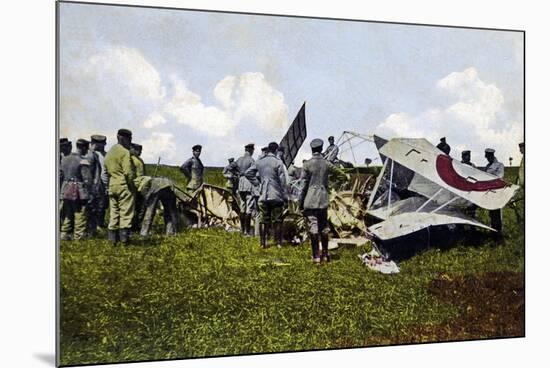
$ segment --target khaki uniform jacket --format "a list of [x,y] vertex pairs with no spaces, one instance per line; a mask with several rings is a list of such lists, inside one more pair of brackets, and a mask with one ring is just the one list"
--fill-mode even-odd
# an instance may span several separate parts
[[236,163],[238,167],[240,176],[239,178],[238,189],[237,187],[238,192],[253,192],[253,185],[244,175],[247,170],[253,165],[255,161],[251,156],[249,152],[245,152],[245,154],[237,159]]
[[204,180],[204,167],[200,159],[193,156],[182,164],[179,170],[187,177],[189,181],[187,185],[187,189],[191,190],[195,190],[199,188],[203,184]]
[[266,156],[256,161],[245,173],[246,178],[254,185],[259,184],[260,188],[259,202],[275,202],[282,203],[287,200],[287,184],[283,162],[270,152]]
[[136,170],[131,157],[129,150],[119,144],[115,144],[109,151],[106,156],[104,162],[106,171],[109,177],[109,188],[117,187],[125,187],[133,191],[134,187],[134,180],[136,177]]
[[151,181],[151,177],[147,176],[145,170],[145,165],[143,161],[139,156],[131,155],[132,161],[136,169],[136,178],[134,179],[134,183],[137,191],[140,193],[145,194],[150,186]]
[[304,163],[301,179],[304,179],[304,187],[301,193],[300,202],[300,208],[307,209],[324,209],[328,208],[329,198],[329,173],[335,175],[339,178],[346,180],[347,178],[344,172],[340,170],[327,160],[319,153],[314,153],[312,158]]

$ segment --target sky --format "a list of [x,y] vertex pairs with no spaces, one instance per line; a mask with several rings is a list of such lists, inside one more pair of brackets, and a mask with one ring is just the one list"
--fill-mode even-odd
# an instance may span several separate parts
[[[456,159],[464,149],[472,150],[472,161],[479,166],[486,163],[483,154],[485,147],[495,148],[498,159],[507,165],[511,156],[515,165],[519,165],[518,143],[523,141],[523,33],[517,32],[283,17],[175,10],[60,3],[59,30],[59,134],[74,141],[97,133],[108,136],[108,149],[115,141],[118,128],[132,129],[134,141],[143,145],[143,157],[146,162],[179,165],[191,156],[191,147],[197,143],[203,145],[202,160],[206,166],[223,166],[229,157],[240,157],[246,143],[255,143],[259,148],[271,141],[279,142],[302,105],[306,101],[307,139],[295,162],[310,157],[309,142],[315,138],[340,137],[343,131],[392,137],[423,137],[435,144],[445,135]],[[379,162],[373,144],[362,144],[355,149],[355,158],[359,164],[367,157]],[[355,160],[348,152],[342,158],[349,161]]]

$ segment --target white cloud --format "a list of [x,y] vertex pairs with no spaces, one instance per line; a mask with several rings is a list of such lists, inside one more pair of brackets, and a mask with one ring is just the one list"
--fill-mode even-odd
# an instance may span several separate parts
[[164,111],[172,115],[178,123],[186,125],[192,128],[212,136],[224,136],[235,127],[235,122],[228,116],[227,112],[213,106],[207,106],[202,103],[201,96],[189,90],[183,80],[174,77],[173,80],[175,93],[164,107]]
[[212,103],[207,103],[201,95],[189,88],[184,78],[179,75],[163,76],[138,49],[109,45],[83,48],[78,54],[63,57],[61,71],[60,122],[61,135],[74,139],[100,133],[109,137],[109,146],[113,141],[117,130],[123,127],[133,130],[134,141],[144,144],[144,160],[155,159],[160,155],[167,160],[176,159],[177,151],[185,153],[191,140],[209,138],[200,142],[216,148],[216,156],[213,160],[219,162],[219,157],[237,155],[239,151],[230,151],[254,139],[266,141],[274,136],[282,136],[288,124],[288,108],[281,93],[271,86],[262,73],[245,73],[238,76],[225,76],[210,90],[214,98]]
[[523,129],[522,122],[509,117],[518,115],[518,111],[507,111],[505,105],[505,97],[498,87],[493,84],[487,83],[480,78],[476,69],[471,67],[459,72],[453,72],[443,78],[436,83],[436,87],[439,92],[448,98],[447,102],[427,109],[419,114],[411,115],[402,112],[389,115],[377,128],[377,133],[383,136],[424,137],[436,144],[441,136],[446,136],[448,142],[453,148],[451,155],[460,158],[460,151],[464,149],[471,149],[473,159],[479,165],[484,164],[483,151],[487,146],[496,149],[498,158],[502,161],[508,163],[508,157],[514,157],[514,162],[519,163],[520,156],[516,145],[523,140]]
[[144,161],[149,162],[156,162],[159,156],[161,157],[163,162],[171,160],[175,158],[177,149],[173,134],[169,133],[157,132],[153,132],[150,137],[142,141],[143,151],[142,155]]
[[153,112],[155,113],[150,114],[143,123],[143,126],[150,129],[155,127],[166,123],[166,120],[163,115],[162,115],[157,112]]

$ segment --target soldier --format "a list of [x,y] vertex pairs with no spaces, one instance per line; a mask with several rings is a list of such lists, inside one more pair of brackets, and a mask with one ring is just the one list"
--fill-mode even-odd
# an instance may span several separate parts
[[440,137],[440,142],[436,147],[443,152],[448,155],[450,154],[451,148],[447,143],[446,141],[446,137],[442,137],[441,139]]
[[105,148],[106,144],[106,137],[103,135],[92,135],[91,137],[90,150],[94,152],[97,156],[100,168],[100,176],[95,195],[96,197],[96,204],[94,208],[95,212],[95,220],[93,220],[97,226],[104,228],[106,227],[105,222],[105,214],[108,202],[108,195],[107,191],[108,187],[108,175],[105,169],[104,161],[106,154]]
[[[299,207],[303,212],[309,224],[309,235],[311,240],[312,254],[312,259],[315,264],[319,264],[323,260],[328,263],[330,259],[328,251],[328,238],[329,230],[328,226],[327,213],[329,198],[329,184],[328,179],[330,173],[343,180],[348,180],[348,176],[327,160],[322,157],[323,140],[319,139],[313,139],[310,144],[312,151],[312,158],[304,163],[303,168],[302,177],[304,180],[304,187],[300,195]],[[319,254],[319,239],[320,237],[322,248],[322,253],[320,258]]]
[[324,153],[322,154],[325,159],[332,163],[336,163],[339,150],[338,146],[334,144],[334,138],[335,137],[332,136],[328,137],[328,139],[329,145]]
[[255,202],[253,194],[254,188],[252,183],[246,178],[245,173],[255,162],[252,157],[255,148],[253,143],[250,143],[244,146],[245,151],[243,156],[239,157],[236,162],[239,174],[239,180],[237,189],[239,197],[240,216],[241,234],[246,235],[252,235],[251,223],[252,215],[255,211]]
[[136,189],[135,198],[135,207],[132,225],[132,230],[138,231],[141,225],[145,211],[144,204],[144,195],[147,191],[151,181],[150,177],[146,176],[145,165],[141,158],[142,148],[141,144],[132,143],[130,147],[130,151],[132,162],[135,168],[136,176],[134,180],[134,185]]
[[146,192],[142,192],[144,199],[145,211],[142,222],[140,234],[145,237],[149,234],[154,218],[159,200],[162,204],[163,210],[163,215],[165,226],[165,231],[166,235],[176,235],[178,224],[178,218],[176,200],[176,196],[173,190],[174,183],[170,179],[153,177],[150,181],[151,181]]
[[202,204],[203,205],[199,204],[199,208],[206,221],[207,220],[206,201],[206,197],[204,191],[202,191],[202,186],[204,182],[204,166],[200,158],[202,150],[202,145],[196,145],[192,147],[192,157],[186,161],[181,165],[180,170],[186,177],[188,179],[188,183],[186,189],[191,192],[195,195],[200,189],[200,193],[198,193],[202,200]]
[[233,157],[228,159],[228,165],[224,167],[222,175],[226,178],[225,188],[231,191],[232,194],[236,195],[237,191],[238,184],[239,178],[239,169]]
[[[63,173],[61,169],[61,162],[64,157],[70,155],[72,148],[72,142],[67,139],[69,138],[60,138],[59,142],[60,156],[59,160],[60,164],[59,171],[59,188],[61,188],[63,181]],[[60,216],[60,227],[63,222],[65,218],[65,213],[61,196],[60,197],[60,202],[59,206]]]
[[69,240],[73,239],[78,240],[84,238],[86,234],[87,214],[86,206],[89,199],[89,192],[92,181],[89,162],[85,157],[89,148],[89,141],[82,139],[78,139],[76,144],[77,148],[77,152],[71,153],[63,158],[61,162],[61,169],[63,180],[60,193],[60,196],[63,201],[64,218],[61,227],[61,240]]
[[[485,171],[490,174],[494,175],[500,178],[504,178],[504,165],[500,162],[499,162],[495,156],[495,150],[488,147],[485,151],[485,158],[487,159],[488,163],[485,168]],[[491,227],[497,231],[496,237],[497,241],[502,239],[502,212],[501,208],[496,210],[490,210],[489,212],[491,223]]]
[[471,151],[469,150],[465,150],[461,152],[461,156],[462,158],[461,163],[471,166],[475,168],[475,166],[471,161]]
[[129,151],[132,139],[132,132],[127,129],[119,129],[117,135],[117,143],[110,149],[105,158],[105,168],[109,177],[109,215],[108,234],[109,240],[115,244],[119,241],[126,245],[130,242],[130,231],[133,219],[135,206],[135,187],[134,180],[136,177],[136,170]]
[[275,156],[278,146],[274,141],[268,144],[268,152],[265,157],[255,162],[245,173],[246,178],[250,180],[252,184],[256,184],[260,186],[260,195],[258,201],[258,205],[260,213],[260,244],[262,248],[267,248],[267,234],[269,230],[269,226],[273,224],[274,237],[278,247],[282,247],[282,235],[283,207],[287,199],[286,187],[287,185],[282,161]]
[[259,157],[258,156],[258,160],[266,156],[268,152],[268,147],[266,146],[267,147],[262,147],[261,149],[261,153]]
[[204,167],[200,158],[202,150],[202,145],[196,145],[192,147],[192,152],[193,156],[182,164],[179,170],[185,175],[188,180],[187,189],[188,190],[193,192],[200,188],[203,182]]
[[96,145],[94,139],[95,136],[91,136],[91,142],[90,146],[91,148],[85,156],[90,164],[90,170],[92,178],[92,182],[90,190],[90,199],[88,203],[87,213],[88,221],[87,228],[90,236],[95,236],[98,224],[98,203],[100,196],[104,191],[101,179],[102,169],[102,165],[100,161],[99,154],[95,152],[94,148]]

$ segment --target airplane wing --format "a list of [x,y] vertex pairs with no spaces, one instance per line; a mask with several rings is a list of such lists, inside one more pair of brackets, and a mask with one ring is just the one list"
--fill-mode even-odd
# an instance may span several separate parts
[[510,184],[495,176],[470,166],[461,163],[444,154],[425,139],[395,138],[382,145],[379,149],[380,154],[411,170],[444,189],[457,195],[483,208],[491,210],[503,208],[513,196],[518,186]]
[[386,220],[370,226],[367,231],[384,241],[411,234],[420,230],[433,226],[457,224],[476,226],[485,229],[495,231],[492,228],[470,218],[451,212],[442,211],[437,213],[423,212],[408,212],[395,215],[390,217]]

